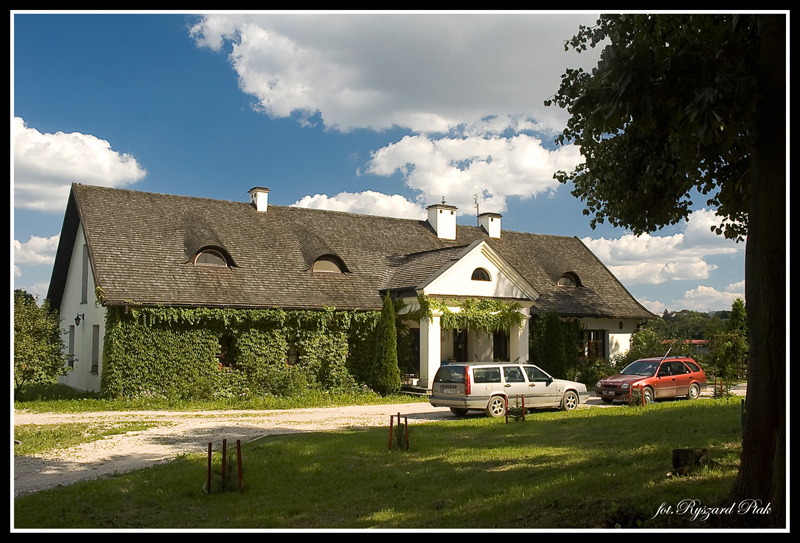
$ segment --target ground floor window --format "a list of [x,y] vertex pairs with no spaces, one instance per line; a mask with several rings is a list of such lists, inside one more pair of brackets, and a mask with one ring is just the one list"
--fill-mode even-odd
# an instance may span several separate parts
[[219,342],[219,350],[216,356],[219,362],[219,368],[228,367],[235,367],[235,365],[232,354],[232,337],[227,335],[221,335]]
[[583,335],[583,339],[582,350],[584,357],[588,360],[607,357],[606,340],[607,334],[605,330],[584,330]]

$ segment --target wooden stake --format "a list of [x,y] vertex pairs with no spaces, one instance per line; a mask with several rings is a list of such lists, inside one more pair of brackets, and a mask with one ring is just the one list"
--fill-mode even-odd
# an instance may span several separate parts
[[243,492],[243,485],[242,468],[241,445],[241,441],[237,439],[237,454],[238,470],[238,474],[239,488],[240,492]]

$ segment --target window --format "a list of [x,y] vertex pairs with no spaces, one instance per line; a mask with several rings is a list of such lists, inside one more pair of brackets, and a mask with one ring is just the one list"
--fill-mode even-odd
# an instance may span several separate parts
[[345,269],[344,266],[340,260],[334,256],[322,256],[315,262],[312,268],[312,272],[329,273],[343,273]]
[[476,384],[491,383],[501,383],[500,367],[495,367],[483,368],[473,367],[473,371],[474,375],[473,379]]
[[452,383],[463,384],[465,381],[466,370],[464,366],[455,366],[451,367],[443,366],[437,372],[434,379],[434,382],[439,383]]
[[232,345],[233,337],[223,334],[219,340],[219,350],[216,355],[219,364],[218,365],[219,369],[226,367],[235,368],[236,366],[233,358]]
[[573,273],[569,272],[564,274],[558,279],[557,284],[558,286],[567,287],[575,287],[580,286],[580,282],[577,276]]
[[537,367],[533,366],[524,366],[525,371],[528,377],[529,382],[545,382],[549,381],[550,377]]
[[521,370],[519,367],[510,367],[503,367],[505,380],[508,383],[524,383],[525,379]]
[[456,361],[464,361],[468,360],[468,330],[453,330],[453,356]]
[[585,359],[590,360],[606,357],[606,332],[603,330],[585,330],[583,334],[583,352]]
[[69,325],[68,342],[68,367],[74,368],[75,358],[74,352],[75,346],[75,325]]
[[477,281],[491,281],[491,278],[489,272],[483,268],[476,268],[472,274],[471,279]]
[[88,303],[88,291],[89,269],[89,257],[88,246],[84,244],[83,247],[82,258],[81,281],[81,304]]
[[504,331],[496,331],[493,335],[493,357],[495,361],[506,361],[510,360],[509,339],[509,335]]
[[90,371],[93,375],[99,373],[100,355],[100,329],[99,325],[93,325],[92,330],[92,344],[91,363],[91,367]]
[[209,249],[205,249],[198,252],[194,259],[194,264],[198,266],[219,267],[228,267],[228,262],[225,256],[222,252],[215,249]]

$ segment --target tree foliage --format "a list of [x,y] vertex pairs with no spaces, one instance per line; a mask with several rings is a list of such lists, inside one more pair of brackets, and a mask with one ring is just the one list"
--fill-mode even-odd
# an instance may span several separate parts
[[63,341],[60,334],[58,313],[50,310],[49,302],[45,300],[40,306],[35,298],[24,290],[14,290],[14,397],[26,386],[52,383],[59,376],[67,373],[66,358],[63,354]]
[[376,346],[369,385],[372,389],[381,394],[386,395],[399,391],[401,387],[401,382],[398,364],[397,347],[397,334],[395,318],[394,304],[388,291],[384,297],[382,311],[377,325],[376,338]]
[[575,142],[585,160],[572,172],[557,172],[558,181],[574,183],[572,194],[586,202],[585,214],[592,215],[591,226],[607,221],[639,233],[649,232],[687,218],[698,192],[707,196],[707,204],[715,208],[723,223],[716,228],[730,238],[742,239],[747,229],[747,193],[757,81],[753,68],[757,52],[756,18],[736,15],[636,15],[621,14],[602,16],[595,28],[583,27],[567,46],[580,51],[603,44],[603,51],[597,67],[589,73],[581,69],[566,70],[558,94],[547,102],[567,109],[572,116],[557,142]]
[[579,359],[582,336],[582,327],[578,320],[563,320],[554,312],[550,312],[544,315],[532,317],[529,327],[529,353],[531,362],[537,365],[555,377],[565,379],[578,379],[581,368],[581,363]]
[[573,182],[573,195],[584,201],[592,226],[606,221],[641,234],[687,219],[697,195],[703,195],[721,220],[714,230],[736,240],[746,237],[745,276],[749,341],[747,414],[743,435],[741,466],[730,499],[733,504],[749,499],[769,506],[770,513],[742,516],[734,520],[753,526],[784,526],[786,513],[785,294],[786,223],[786,14],[706,15],[603,15],[594,27],[582,27],[566,47],[582,50],[603,45],[600,61],[592,71],[568,70],[555,97],[547,102],[567,109],[571,116],[557,142],[578,144],[585,161],[572,172],[556,172],[556,178],[563,183]]

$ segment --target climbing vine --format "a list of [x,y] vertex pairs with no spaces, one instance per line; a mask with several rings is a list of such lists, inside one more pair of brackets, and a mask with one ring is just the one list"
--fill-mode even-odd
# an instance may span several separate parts
[[[418,302],[419,308],[406,314],[406,319],[430,319],[434,312],[441,314],[441,327],[445,329],[466,330],[478,330],[490,333],[502,330],[508,331],[514,325],[521,325],[524,319],[518,303],[508,303],[492,299],[443,300],[418,295]],[[452,310],[451,307],[458,307],[457,311]]]
[[[104,394],[113,397],[157,397],[215,399],[269,394],[289,395],[310,389],[347,390],[372,380],[377,326],[381,311],[297,310],[167,307],[113,306],[107,309],[101,385]],[[524,320],[518,305],[491,300],[444,301],[420,296],[418,309],[399,317],[404,320],[430,318],[434,311],[441,314],[441,324],[444,329],[495,331],[508,329]]]
[[317,387],[331,390],[355,387],[356,381],[349,366],[358,366],[369,351],[359,344],[370,339],[369,332],[378,318],[379,312],[339,311],[329,308],[318,311],[294,311],[277,309],[183,308],[169,307],[109,307],[106,316],[106,333],[103,356],[102,387],[104,394],[114,397],[134,397],[149,396],[179,398],[217,399],[221,397],[271,394],[286,395]]

